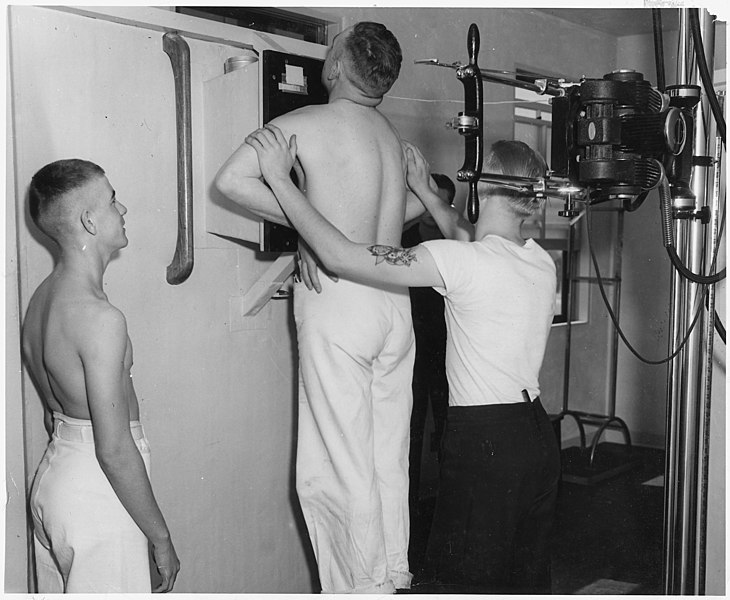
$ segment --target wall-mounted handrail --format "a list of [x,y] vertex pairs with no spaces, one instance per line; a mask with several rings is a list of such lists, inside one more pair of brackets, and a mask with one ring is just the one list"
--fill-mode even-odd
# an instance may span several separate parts
[[163,35],[163,49],[170,59],[173,72],[175,89],[177,148],[177,161],[178,227],[175,253],[171,263],[167,268],[166,277],[168,283],[175,285],[184,282],[192,272],[194,260],[193,239],[193,209],[191,101],[190,74],[190,53],[188,43],[176,32],[168,32]]

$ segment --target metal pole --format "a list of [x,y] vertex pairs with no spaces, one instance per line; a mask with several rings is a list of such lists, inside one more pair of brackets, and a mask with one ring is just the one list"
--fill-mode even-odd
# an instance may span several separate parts
[[[620,320],[620,310],[622,267],[623,239],[624,221],[624,212],[623,208],[618,208],[616,225],[617,227],[616,238],[614,249],[613,265],[614,273],[613,296],[613,309],[617,322]],[[613,331],[611,342],[609,373],[608,407],[607,414],[612,420],[616,415],[617,371],[619,341],[618,328],[613,326]]]
[[567,264],[567,274],[566,303],[567,307],[565,351],[564,356],[563,401],[562,411],[564,415],[569,409],[570,368],[571,352],[572,322],[574,306],[574,288],[575,264],[574,255],[575,233],[574,226],[571,222],[569,226],[569,233],[568,250],[566,258]]
[[[681,360],[681,354],[669,363],[667,386],[668,394],[667,409],[664,530],[664,594],[678,594],[680,586],[678,581],[681,565],[678,556],[681,545],[681,537],[678,526],[682,495],[680,469],[680,458],[682,454],[680,446],[680,418],[683,413],[681,401],[679,380],[682,376],[682,371],[679,367]],[[672,270],[671,281],[670,329],[669,334],[670,345],[669,350],[670,354],[675,352],[680,342],[681,334],[684,329],[684,297],[681,277],[676,270]],[[677,83],[685,80],[686,67],[684,63],[688,48],[688,37],[686,13],[680,9],[678,62]],[[678,255],[684,255],[685,221],[675,222],[675,239]]]
[[[704,348],[700,387],[700,395],[702,402],[700,414],[699,455],[698,524],[697,553],[697,594],[704,594],[707,558],[707,498],[710,451],[710,418],[712,398],[712,359],[715,323],[715,285],[710,285],[707,289],[707,310],[703,333]],[[720,200],[722,143],[716,131],[705,131],[705,154],[714,158],[714,169],[712,180],[710,182],[709,170],[705,171],[704,189],[710,216],[710,220],[705,241],[704,266],[716,266],[717,257],[713,254],[718,241],[719,230],[718,215]],[[711,16],[704,11],[704,18],[700,18],[700,28],[705,48],[715,48],[715,29]],[[708,97],[706,93],[700,106],[704,116],[703,123],[708,124],[713,122],[708,118],[711,113]],[[708,69],[713,67],[712,53],[705,53]],[[714,138],[714,148],[710,143]]]
[[[688,363],[692,377],[691,397],[695,399],[696,421],[693,432],[695,437],[692,441],[694,453],[692,465],[694,485],[691,491],[694,495],[694,548],[693,553],[695,560],[693,577],[694,583],[693,594],[704,594],[705,585],[707,494],[707,466],[709,451],[709,419],[711,384],[711,370],[714,318],[714,298],[713,294],[712,311],[704,312],[693,334],[694,350]],[[704,93],[697,109],[697,118],[695,126],[695,153],[704,156],[714,156],[714,145],[708,127],[712,122],[708,94]],[[706,255],[712,255],[713,243],[707,243],[715,237],[699,220],[693,220],[692,271],[702,272],[704,266],[709,266],[712,260],[706,261]],[[712,190],[713,181],[707,168],[694,168],[692,187],[698,201],[698,207],[713,209]],[[705,52],[708,68],[712,74],[714,63],[714,22],[708,11],[700,11],[700,29],[704,47],[698,50]],[[713,291],[713,285],[707,291],[703,286],[692,285],[695,294],[692,306],[704,311],[704,293]],[[699,79],[695,61],[693,72],[696,84]]]
[[[706,324],[701,315],[683,350],[670,364],[667,425],[667,462],[665,486],[665,594],[698,594],[704,587],[704,554],[700,518],[706,512],[701,479],[701,451],[707,451],[701,444],[707,407],[703,392],[705,388],[703,377],[706,371]],[[697,310],[702,311],[704,287],[686,280],[673,271],[672,316],[670,337],[674,351],[689,327]],[[705,240],[704,226],[698,219],[678,220],[676,227],[677,252],[683,263],[693,272],[702,272]],[[678,83],[682,85],[695,85],[699,79],[689,34],[688,9],[681,9],[680,14],[680,47]],[[709,112],[707,100],[703,99],[696,109],[694,139],[694,155],[705,155],[709,154],[707,125]],[[707,194],[707,174],[705,169],[694,167],[692,175],[692,190],[696,198],[694,211],[706,205]],[[713,48],[714,34],[706,35],[712,24],[706,12],[702,24],[707,47]]]
[[[698,525],[698,594],[705,594],[706,575],[707,511],[709,478],[709,447],[710,443],[713,355],[715,318],[715,286],[710,284],[707,291],[707,315],[704,333],[705,344],[703,378],[701,385],[703,402],[700,426],[700,477]],[[715,265],[717,260],[714,250],[719,241],[719,216],[721,177],[720,161],[722,154],[722,144],[720,138],[716,136],[713,156],[715,164],[712,191],[710,198],[710,221],[705,254],[705,265]]]

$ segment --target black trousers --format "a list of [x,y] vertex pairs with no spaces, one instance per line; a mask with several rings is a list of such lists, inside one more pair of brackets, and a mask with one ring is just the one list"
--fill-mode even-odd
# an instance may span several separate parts
[[538,398],[533,401],[516,404],[463,407],[449,407],[446,430],[443,441],[438,498],[425,558],[425,566],[418,583],[432,586],[423,592],[550,594],[551,590],[550,559],[550,541],[554,520],[560,470],[560,453],[554,430]]

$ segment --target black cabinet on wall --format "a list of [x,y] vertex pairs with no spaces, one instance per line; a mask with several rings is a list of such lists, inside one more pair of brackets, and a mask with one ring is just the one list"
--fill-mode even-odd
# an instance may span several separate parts
[[[327,103],[328,97],[327,91],[321,81],[321,74],[324,60],[284,53],[272,50],[264,50],[261,57],[262,67],[262,81],[263,123],[267,123],[277,117],[307,105]],[[297,247],[297,233],[288,227],[264,221],[262,243],[262,250],[270,252],[294,252]]]

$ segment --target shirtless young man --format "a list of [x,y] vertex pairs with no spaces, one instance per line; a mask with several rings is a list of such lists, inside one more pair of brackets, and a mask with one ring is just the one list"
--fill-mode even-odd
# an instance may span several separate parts
[[30,213],[36,225],[58,245],[60,252],[56,266],[31,297],[23,326],[22,341],[24,359],[45,406],[45,424],[52,439],[36,473],[31,495],[38,588],[39,593],[126,593],[151,591],[148,540],[162,581],[156,591],[171,591],[180,566],[166,523],[153,495],[148,475],[149,449],[139,418],[139,408],[131,376],[132,350],[124,315],[109,302],[103,288],[103,274],[113,254],[128,244],[123,217],[126,212],[101,168],[87,161],[72,159],[50,163],[34,174],[29,191]]
[[[320,293],[308,292],[306,280],[295,284],[294,304],[300,365],[297,490],[317,560],[322,591],[332,593],[386,593],[411,586],[407,555],[409,534],[408,497],[408,457],[414,341],[407,287],[397,286],[370,287],[347,281],[336,282],[324,278],[315,286]],[[322,80],[329,93],[328,104],[301,108],[272,120],[287,135],[297,134],[300,161],[306,180],[306,197],[326,218],[353,241],[398,246],[402,232],[406,202],[405,161],[399,135],[377,107],[398,76],[402,56],[397,40],[383,25],[363,21],[336,35],[324,61]],[[220,170],[215,183],[222,193],[261,217],[284,224],[289,224],[270,189],[262,180],[257,156],[252,147],[244,143]]]

